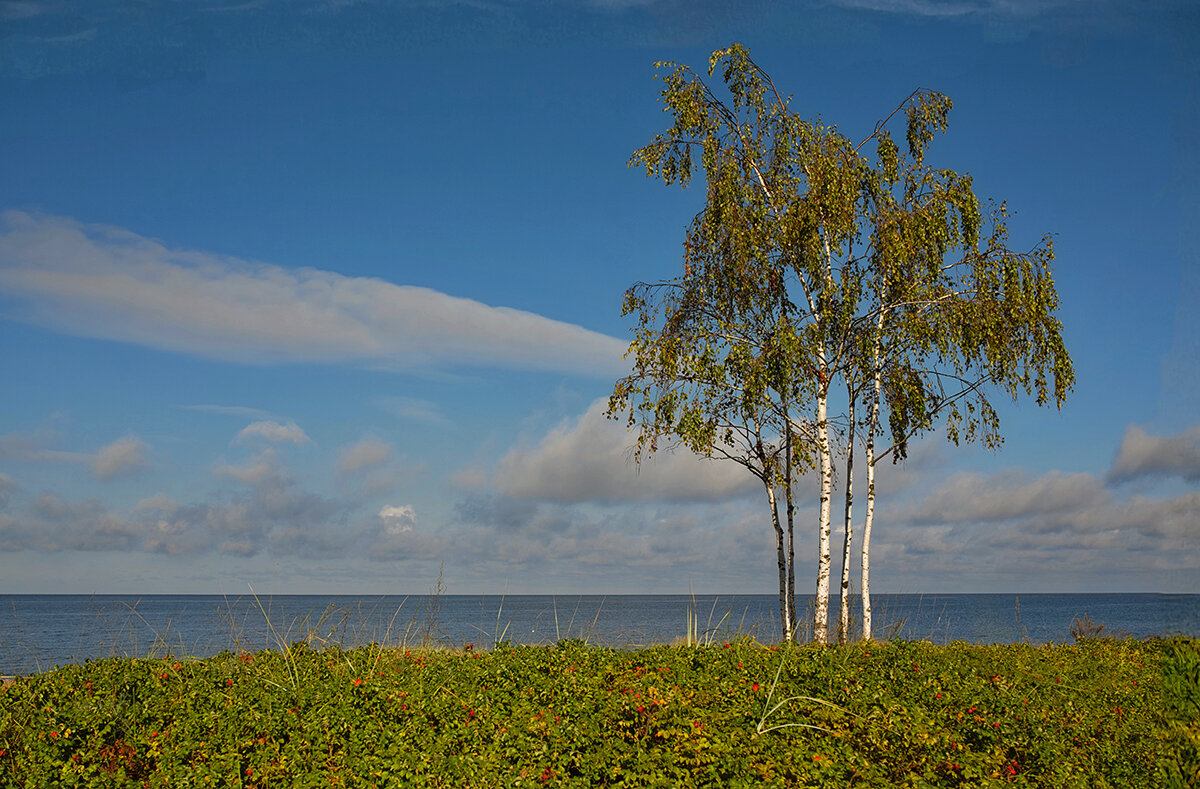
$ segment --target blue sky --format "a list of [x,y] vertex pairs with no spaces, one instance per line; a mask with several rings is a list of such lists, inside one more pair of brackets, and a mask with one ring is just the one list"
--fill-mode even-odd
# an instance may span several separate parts
[[[739,40],[793,99],[792,108],[861,138],[917,86],[943,91],[955,101],[949,134],[934,143],[933,163],[971,173],[979,195],[1009,201],[1015,247],[1054,232],[1062,319],[1079,382],[1062,412],[1000,401],[1006,445],[994,454],[929,436],[903,465],[883,469],[872,560],[875,591],[1194,591],[1200,584],[1200,202],[1200,16],[1191,4],[998,0],[834,0],[788,4],[652,0],[421,2],[251,2],[72,3],[59,0],[3,0],[0,28],[0,592],[235,593],[407,593],[428,590],[443,565],[449,593],[773,592],[773,537],[760,492],[742,469],[675,453],[633,471],[622,427],[601,417],[632,328],[618,313],[626,286],[677,274],[685,226],[704,200],[702,188],[670,189],[625,166],[630,154],[665,126],[651,63],[668,59],[703,67],[711,51]],[[817,505],[811,483],[799,513],[798,587],[811,588]]]

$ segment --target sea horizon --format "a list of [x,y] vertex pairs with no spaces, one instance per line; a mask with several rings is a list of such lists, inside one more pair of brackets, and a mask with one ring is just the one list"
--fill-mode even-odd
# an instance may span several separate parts
[[[694,617],[699,643],[715,643],[748,636],[766,644],[779,641],[778,594],[429,594],[347,595],[315,594],[0,594],[0,675],[21,675],[97,658],[164,655],[203,657],[221,652],[278,649],[301,640],[314,647],[376,643],[386,646],[492,647],[495,643],[548,644],[571,638],[598,646],[637,647],[680,642],[686,634],[688,617]],[[872,593],[873,635],[877,640],[926,640],[936,643],[1061,643],[1073,641],[1072,628],[1086,623],[1096,634],[1138,638],[1200,634],[1200,595],[1161,593],[969,593]],[[812,595],[797,595],[799,639],[810,640]],[[851,641],[859,637],[861,597],[851,594]],[[840,596],[830,596],[830,635],[836,633]]]

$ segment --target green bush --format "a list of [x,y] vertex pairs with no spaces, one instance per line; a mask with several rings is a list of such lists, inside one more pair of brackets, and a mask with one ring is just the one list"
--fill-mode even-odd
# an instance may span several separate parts
[[284,650],[220,655],[207,659],[118,659],[89,662],[18,680],[0,696],[0,786],[161,787],[622,786],[1154,787],[1195,784],[1200,658],[1195,641],[1083,641],[1073,645],[936,646],[923,642],[867,643],[845,647],[767,646],[745,639],[717,645],[620,651],[566,640],[552,646],[496,648],[489,652],[292,646]]
[[1164,716],[1167,723],[1172,753],[1168,771],[1170,787],[1200,788],[1200,642],[1176,638],[1167,644],[1163,658],[1163,674]]

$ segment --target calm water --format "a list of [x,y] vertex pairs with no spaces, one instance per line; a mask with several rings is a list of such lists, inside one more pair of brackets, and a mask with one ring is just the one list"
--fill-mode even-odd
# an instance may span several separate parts
[[[273,648],[306,639],[315,646],[331,641],[347,646],[363,643],[476,645],[487,647],[500,638],[516,643],[552,643],[561,638],[585,638],[589,643],[622,647],[672,642],[684,635],[686,614],[693,601],[688,595],[536,596],[491,596],[445,595],[435,601],[427,597],[287,596],[233,598],[199,595],[0,595],[0,675],[27,674],[62,664],[104,657],[161,654],[204,656],[224,650]],[[1082,616],[1135,637],[1173,633],[1200,634],[1200,595],[1127,594],[993,595],[942,594],[936,595],[874,595],[875,636],[981,643],[1070,641],[1071,621]],[[700,630],[718,639],[744,632],[768,643],[779,638],[776,595],[695,596],[694,603]],[[830,606],[836,621],[836,596]],[[797,599],[802,612],[809,601]]]

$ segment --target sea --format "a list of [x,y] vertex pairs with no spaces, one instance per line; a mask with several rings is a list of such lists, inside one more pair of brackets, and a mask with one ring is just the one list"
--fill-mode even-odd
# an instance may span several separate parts
[[[573,638],[591,645],[626,648],[683,642],[691,628],[697,642],[716,643],[747,636],[767,644],[779,641],[778,595],[566,595],[507,595],[369,596],[283,595],[230,597],[213,595],[0,595],[0,676],[25,676],[68,664],[113,657],[210,656],[223,651],[259,651],[305,642],[315,648],[336,644],[346,648],[362,644],[490,648],[496,643],[547,644]],[[1140,638],[1175,635],[1200,636],[1200,594],[873,594],[873,632],[877,639],[927,640],[938,644],[960,641],[978,644],[1072,642],[1081,624],[1089,623],[1093,633]],[[797,596],[801,639],[811,636],[804,612],[811,609],[812,597]],[[860,601],[852,595],[851,635],[858,633]],[[831,621],[836,623],[839,600],[834,595],[830,607]]]

